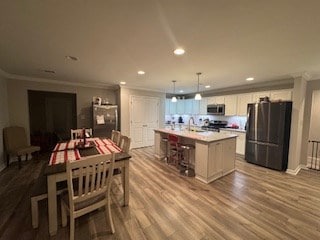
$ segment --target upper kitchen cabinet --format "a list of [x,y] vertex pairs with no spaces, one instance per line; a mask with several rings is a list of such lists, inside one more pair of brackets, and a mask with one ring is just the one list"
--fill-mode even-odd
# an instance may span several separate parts
[[166,98],[165,101],[165,114],[168,115],[170,114],[170,105],[171,99]]
[[200,101],[200,107],[199,114],[203,115],[207,115],[207,104],[208,104],[207,102],[208,98],[202,98]]
[[179,114],[184,114],[185,112],[185,100],[183,99],[178,99],[177,102],[176,109],[176,113]]
[[224,96],[225,110],[225,116],[233,116],[237,114],[237,95],[226,95],[228,96]]
[[258,102],[259,102],[260,98],[269,97],[270,99],[270,92],[268,91],[262,91],[264,92],[259,92],[253,93],[253,103]]
[[193,114],[193,103],[194,99],[186,99],[184,100],[185,104],[185,114]]
[[251,93],[247,94],[242,94],[238,95],[237,114],[239,116],[246,116],[247,114],[247,106],[248,104],[254,102],[252,101],[253,97]]
[[275,101],[280,101],[278,100],[285,101],[291,101],[292,99],[292,90],[290,89],[284,89],[286,90],[282,90],[272,91],[270,94],[270,100]]
[[208,100],[207,104],[225,104],[225,96],[216,96],[212,97],[209,97]]
[[172,102],[170,98],[170,109],[169,113],[172,114],[176,114],[177,110],[177,102]]
[[200,110],[200,104],[202,100],[196,100],[192,99],[192,113],[195,114],[199,114]]

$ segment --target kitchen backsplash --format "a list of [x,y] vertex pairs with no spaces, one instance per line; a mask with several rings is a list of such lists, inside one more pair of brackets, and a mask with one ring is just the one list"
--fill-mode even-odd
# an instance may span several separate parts
[[209,121],[216,120],[220,120],[227,121],[229,126],[230,125],[235,124],[239,126],[240,129],[244,129],[247,119],[245,116],[227,116],[207,115],[180,115],[176,114],[178,115],[165,115],[165,122],[166,124],[170,122],[171,123],[173,122],[178,123],[179,121],[179,117],[181,117],[183,121],[183,123],[188,124],[190,117],[193,117],[195,121],[195,125],[196,124],[200,126],[202,125],[204,120],[207,119],[211,120]]

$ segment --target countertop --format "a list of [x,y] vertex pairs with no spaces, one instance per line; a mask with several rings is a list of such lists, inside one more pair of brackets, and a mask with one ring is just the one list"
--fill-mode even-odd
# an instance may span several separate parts
[[221,130],[224,131],[232,131],[246,133],[246,130],[242,129],[228,128],[220,128],[220,132]]
[[235,138],[238,136],[235,134],[233,134],[218,132],[207,131],[197,132],[192,131],[175,129],[176,130],[166,129],[156,129],[153,131],[158,132],[174,134],[178,136],[187,138],[208,143],[212,142],[219,141],[231,138]]

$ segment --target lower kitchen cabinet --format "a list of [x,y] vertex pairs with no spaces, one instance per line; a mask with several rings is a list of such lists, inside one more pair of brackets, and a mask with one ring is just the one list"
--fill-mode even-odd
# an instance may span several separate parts
[[235,167],[235,154],[236,142],[235,138],[230,138],[214,142],[206,143],[200,141],[196,142],[195,163],[195,168],[196,178],[202,182],[209,183],[217,179],[234,171]]
[[236,153],[242,155],[246,154],[245,153],[245,149],[246,133],[244,132],[237,131],[230,129],[220,129],[220,132],[235,134],[239,137],[236,138]]

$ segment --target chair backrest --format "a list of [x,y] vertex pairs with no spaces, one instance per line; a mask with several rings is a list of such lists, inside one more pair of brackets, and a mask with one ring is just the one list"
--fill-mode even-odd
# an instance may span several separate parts
[[24,128],[22,127],[17,126],[13,126],[11,127],[7,127],[3,129],[4,143],[5,149],[8,153],[9,152],[18,148],[25,147],[29,146],[27,139],[26,133]]
[[[109,190],[111,183],[113,174],[108,173],[113,173],[115,158],[115,153],[105,155],[97,155],[85,158],[81,160],[71,162],[67,162],[66,168],[67,174],[68,189],[69,195],[69,206],[71,211],[75,211],[75,204],[86,200],[94,198],[98,195],[105,194]],[[78,183],[76,189],[75,188],[74,182]]]
[[168,141],[170,146],[177,147],[179,141],[179,137],[176,135],[172,134],[168,134]]
[[120,131],[112,130],[111,139],[114,143],[119,146],[120,143],[121,133]]
[[[83,129],[71,129],[71,140],[82,138],[83,138],[82,133],[83,133]],[[87,128],[85,129],[86,137],[91,137],[92,135],[92,130],[91,128]]]
[[132,139],[127,136],[122,135],[120,138],[119,146],[122,150],[123,152],[128,153],[129,153],[131,141],[131,140]]

